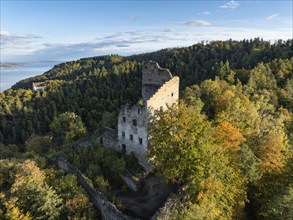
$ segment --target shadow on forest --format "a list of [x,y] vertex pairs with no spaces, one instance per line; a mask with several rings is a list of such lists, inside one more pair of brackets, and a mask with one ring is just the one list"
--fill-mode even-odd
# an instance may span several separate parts
[[127,192],[122,194],[117,198],[126,206],[125,213],[132,216],[138,217],[142,219],[150,219],[160,207],[162,207],[170,194],[175,192],[179,189],[178,185],[172,184],[168,184],[164,183],[157,177],[153,174],[149,174],[143,181],[144,181],[140,190],[136,192]]

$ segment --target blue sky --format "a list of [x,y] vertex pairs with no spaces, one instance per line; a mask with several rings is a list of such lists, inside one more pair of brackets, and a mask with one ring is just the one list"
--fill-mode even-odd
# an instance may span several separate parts
[[187,46],[203,41],[222,40],[233,39],[237,40],[261,37],[266,40],[287,39],[293,38],[292,27],[292,1],[173,1],[75,1],[25,1],[1,0],[1,62],[39,61],[44,60],[64,61],[78,59],[84,57],[111,54],[127,55],[158,50],[164,48]]

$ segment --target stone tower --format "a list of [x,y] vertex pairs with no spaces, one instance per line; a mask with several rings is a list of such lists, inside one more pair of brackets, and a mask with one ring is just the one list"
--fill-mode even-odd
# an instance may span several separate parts
[[147,169],[148,165],[146,161],[146,151],[148,144],[148,132],[147,127],[150,114],[152,114],[154,110],[165,109],[167,105],[171,105],[179,100],[179,77],[173,77],[169,70],[162,68],[156,62],[150,61],[143,64],[142,75],[142,94],[143,104],[131,106],[127,105],[121,106],[118,121],[118,133],[117,142],[118,140],[117,150],[128,154],[133,153],[137,158],[142,166]]

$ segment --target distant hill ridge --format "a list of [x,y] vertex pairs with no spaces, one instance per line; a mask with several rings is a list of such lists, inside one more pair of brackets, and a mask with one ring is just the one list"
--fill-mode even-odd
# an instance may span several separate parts
[[153,60],[178,75],[184,79],[181,83],[183,86],[201,82],[205,79],[214,77],[216,68],[220,61],[224,61],[229,60],[230,66],[234,69],[250,69],[256,66],[260,62],[269,62],[273,59],[278,58],[289,58],[293,56],[292,40],[283,41],[281,40],[271,43],[258,38],[250,40],[235,41],[231,40],[225,41],[213,41],[206,44],[202,42],[188,47],[163,49],[155,52],[145,53],[136,55],[126,56],[113,55],[82,58],[75,61],[70,61],[56,65],[50,70],[41,75],[22,80],[14,85],[11,89],[26,88],[31,88],[32,81],[57,80],[63,80],[68,81],[84,75],[90,76],[99,73],[103,68],[110,74],[114,67],[128,62],[136,62],[140,64],[145,61],[149,60]]

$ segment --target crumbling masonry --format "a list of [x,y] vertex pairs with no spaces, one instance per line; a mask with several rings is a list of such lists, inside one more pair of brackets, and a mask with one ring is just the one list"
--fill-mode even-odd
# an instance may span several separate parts
[[121,106],[118,121],[118,131],[117,133],[108,129],[102,136],[102,142],[106,147],[110,147],[127,154],[133,153],[137,158],[140,164],[146,169],[148,169],[148,165],[146,161],[146,151],[148,144],[148,132],[147,128],[149,119],[155,110],[165,110],[167,106],[177,102],[179,98],[179,77],[175,76],[173,77],[169,70],[162,68],[156,62],[150,61],[145,63],[142,70],[142,95],[143,103],[132,106],[126,105]]

